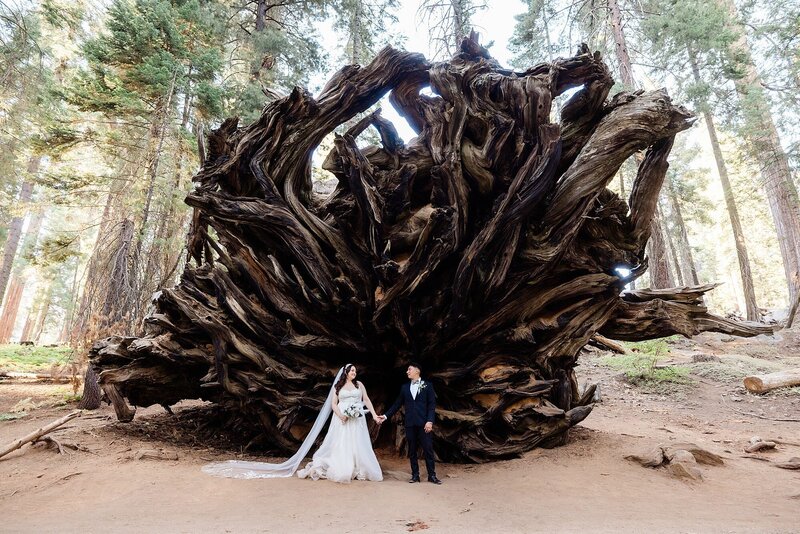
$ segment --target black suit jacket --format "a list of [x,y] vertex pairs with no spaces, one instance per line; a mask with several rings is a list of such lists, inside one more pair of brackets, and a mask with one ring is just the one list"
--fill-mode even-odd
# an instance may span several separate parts
[[387,418],[392,417],[403,405],[405,413],[405,426],[423,426],[428,422],[433,422],[435,417],[435,406],[436,398],[433,386],[430,382],[423,380],[422,382],[424,386],[418,392],[415,400],[411,393],[411,383],[409,382],[403,385],[399,395],[394,403],[385,413]]

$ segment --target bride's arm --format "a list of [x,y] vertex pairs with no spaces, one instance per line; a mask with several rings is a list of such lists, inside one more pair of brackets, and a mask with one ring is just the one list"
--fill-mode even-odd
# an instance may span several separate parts
[[340,411],[338,407],[339,402],[338,395],[335,391],[331,401],[332,407],[332,409],[336,416],[344,422],[346,420],[346,416],[343,415]]
[[378,417],[375,411],[372,403],[367,393],[366,389],[360,381],[357,383],[362,390],[363,394],[364,404],[377,422]]

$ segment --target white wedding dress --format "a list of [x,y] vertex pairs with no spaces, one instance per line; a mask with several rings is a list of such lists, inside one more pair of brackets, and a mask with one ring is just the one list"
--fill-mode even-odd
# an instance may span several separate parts
[[[341,377],[345,367],[341,367],[336,375],[330,388],[327,398],[323,404],[312,427],[300,447],[293,456],[280,463],[270,463],[240,460],[232,460],[211,463],[202,467],[202,471],[213,476],[246,479],[292,477],[296,471],[299,477],[316,479],[325,478],[339,482],[349,482],[353,479],[382,481],[382,473],[372,447],[365,416],[347,420],[344,424],[335,414],[332,418],[332,402],[335,396],[335,385]],[[343,412],[350,406],[355,405],[359,408],[363,408],[362,389],[342,390],[339,396],[338,408]],[[298,468],[322,431],[329,418],[331,419],[328,432],[322,444],[307,467],[297,472]]]
[[[297,471],[298,477],[316,479],[325,478],[336,482],[347,483],[354,479],[376,481],[381,481],[383,478],[381,469],[373,450],[365,416],[349,418],[344,422],[334,414],[331,419],[327,434],[321,445],[305,468]],[[361,388],[349,389],[340,389],[338,407],[342,414],[352,405],[356,405],[360,410],[363,405]]]

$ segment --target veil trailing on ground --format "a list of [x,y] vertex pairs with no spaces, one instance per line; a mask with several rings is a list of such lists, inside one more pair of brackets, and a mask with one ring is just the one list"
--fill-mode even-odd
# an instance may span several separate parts
[[294,455],[282,463],[276,464],[261,462],[234,460],[212,463],[202,467],[202,471],[213,476],[247,479],[262,478],[280,478],[292,476],[308,453],[327,422],[332,412],[332,400],[335,394],[335,387],[346,366],[339,370],[332,384],[328,395],[311,429],[298,450]]

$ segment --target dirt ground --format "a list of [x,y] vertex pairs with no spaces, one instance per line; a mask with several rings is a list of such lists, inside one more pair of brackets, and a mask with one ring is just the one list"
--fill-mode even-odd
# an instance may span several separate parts
[[[407,484],[408,462],[387,452],[378,454],[387,479],[382,482],[354,482],[348,485],[297,479],[237,480],[214,478],[199,471],[208,462],[236,457],[236,453],[165,437],[169,417],[159,406],[138,410],[135,431],[115,422],[111,408],[89,412],[52,434],[59,441],[80,446],[61,456],[55,450],[28,446],[0,460],[0,532],[320,532],[505,532],[800,532],[800,471],[778,469],[774,464],[800,455],[800,393],[797,389],[760,396],[746,394],[737,373],[756,362],[771,368],[800,367],[800,335],[782,334],[772,339],[739,340],[712,334],[674,344],[669,361],[681,364],[708,357],[713,361],[692,366],[692,384],[652,392],[629,384],[619,372],[601,363],[605,354],[594,350],[581,358],[579,379],[599,383],[602,398],[590,416],[570,433],[570,444],[554,450],[535,450],[519,459],[483,465],[439,465],[438,473],[444,484]],[[0,422],[0,446],[68,413],[74,406],[63,401],[69,386],[0,381],[0,415],[29,398],[27,416]],[[670,476],[664,468],[644,468],[623,457],[662,444],[690,441],[725,458],[723,467],[701,466],[703,481],[686,481]],[[772,451],[746,456],[744,448],[753,435],[783,441]],[[158,450],[177,459],[135,459],[137,451]],[[185,402],[175,409],[184,410],[198,403]]]

